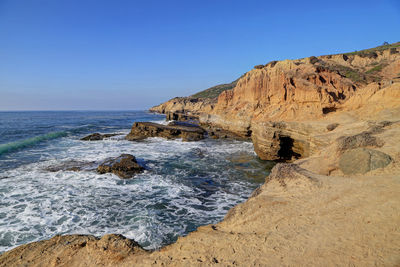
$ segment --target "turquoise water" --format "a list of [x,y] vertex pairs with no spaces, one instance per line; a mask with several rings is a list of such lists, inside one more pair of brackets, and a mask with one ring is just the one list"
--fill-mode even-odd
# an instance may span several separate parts
[[[123,139],[134,121],[151,121],[164,123],[164,116],[141,111],[130,111],[108,112],[0,112],[0,252],[25,243],[49,238],[57,234],[91,234],[99,236],[108,233],[119,233],[134,239],[146,248],[154,249],[175,241],[178,236],[187,234],[201,225],[219,222],[229,209],[239,202],[243,202],[259,184],[263,182],[272,164],[257,159],[251,143],[247,142],[208,139],[197,142],[181,142],[181,140],[167,140],[159,138],[152,138],[139,142],[130,142]],[[132,179],[122,180],[112,174],[98,174],[92,170],[76,172],[68,171],[48,172],[46,168],[73,161],[86,162],[98,162],[108,158],[118,156],[123,153],[133,154],[146,167],[146,171]],[[122,134],[107,140],[92,142],[79,141],[80,138],[94,132]]]

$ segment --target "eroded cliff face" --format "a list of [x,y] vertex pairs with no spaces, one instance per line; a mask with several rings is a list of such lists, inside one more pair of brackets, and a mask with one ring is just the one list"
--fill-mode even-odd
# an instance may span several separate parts
[[204,112],[210,112],[214,107],[217,101],[216,99],[202,99],[187,97],[176,97],[155,107],[150,108],[150,111],[165,114],[163,113],[172,112],[182,113],[184,112],[189,114],[194,115]]
[[389,49],[357,54],[347,54],[312,57],[295,60],[274,61],[264,65],[259,65],[244,75],[238,82],[235,88],[222,92],[216,101],[211,100],[184,98],[175,98],[150,110],[163,113],[171,112],[186,112],[199,115],[201,123],[212,124],[245,137],[251,136],[257,153],[262,159],[271,160],[288,160],[310,155],[320,146],[320,142],[315,142],[310,136],[310,132],[321,132],[326,130],[324,125],[319,129],[309,129],[300,122],[311,120],[318,120],[328,117],[332,114],[347,110],[352,110],[362,107],[374,95],[384,88],[400,82],[400,47],[394,47]]

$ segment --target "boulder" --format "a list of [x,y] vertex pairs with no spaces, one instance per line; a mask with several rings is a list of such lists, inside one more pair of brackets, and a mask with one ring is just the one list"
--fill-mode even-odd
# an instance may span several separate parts
[[119,134],[106,134],[95,133],[91,134],[87,136],[80,139],[80,140],[85,141],[94,141],[103,140],[103,139],[118,135]]
[[98,166],[97,170],[100,174],[109,173],[113,173],[123,179],[132,177],[136,174],[141,172],[145,169],[137,163],[136,159],[133,155],[127,154],[123,154],[116,158],[110,159],[109,159],[105,161]]
[[334,123],[327,125],[326,129],[329,131],[333,131],[335,129],[339,126],[339,123]]
[[382,168],[388,165],[392,160],[390,156],[382,152],[376,150],[364,148],[357,148],[346,151],[340,158],[339,161],[339,167],[342,172],[347,175],[358,174],[363,174],[375,169]]
[[132,127],[131,132],[126,136],[126,140],[135,141],[144,139],[148,137],[161,137],[169,139],[173,139],[182,138],[183,141],[196,141],[204,139],[205,130],[200,127],[195,125],[191,126],[179,125],[165,125],[149,122],[135,122]]

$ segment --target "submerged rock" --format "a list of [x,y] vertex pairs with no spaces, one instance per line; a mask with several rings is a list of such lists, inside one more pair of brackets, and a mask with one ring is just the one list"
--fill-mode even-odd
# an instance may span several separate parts
[[135,122],[132,127],[131,131],[126,137],[127,140],[133,141],[140,140],[144,139],[148,137],[161,137],[169,139],[173,139],[182,138],[183,141],[196,141],[204,139],[205,130],[198,126],[169,125],[165,125],[149,122]]
[[87,136],[80,139],[80,140],[85,141],[95,141],[102,140],[106,138],[109,138],[120,134],[106,134],[94,133],[92,134],[91,134]]
[[109,159],[100,164],[97,168],[97,170],[100,174],[109,173],[113,173],[123,179],[132,177],[136,174],[141,172],[145,169],[137,163],[136,159],[133,155],[127,154],[123,154],[118,157],[113,159]]
[[70,161],[65,161],[59,164],[50,166],[46,168],[45,169],[45,170],[50,172],[67,171],[77,171],[88,170],[92,170],[96,169],[95,164],[95,162],[91,162],[72,160],[68,160]]
[[345,152],[340,158],[339,162],[339,166],[342,172],[347,175],[358,174],[363,174],[370,171],[375,169],[382,168],[388,165],[392,160],[390,156],[382,152],[376,150],[364,148],[357,148]]

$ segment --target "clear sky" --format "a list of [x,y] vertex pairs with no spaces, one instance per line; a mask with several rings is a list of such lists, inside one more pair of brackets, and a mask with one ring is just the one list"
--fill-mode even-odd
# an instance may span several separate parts
[[380,45],[385,41],[390,43],[400,41],[400,0],[348,0],[322,1],[212,0],[145,0],[139,1],[129,0],[0,0],[0,110],[121,110],[144,109],[173,97],[189,95],[216,84],[230,82],[258,64],[264,64],[272,60],[290,59],[359,50]]

